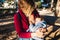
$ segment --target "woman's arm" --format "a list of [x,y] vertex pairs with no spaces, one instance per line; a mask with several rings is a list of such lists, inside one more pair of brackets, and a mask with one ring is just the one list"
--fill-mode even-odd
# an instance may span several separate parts
[[22,32],[21,26],[22,27],[21,23],[18,18],[18,15],[16,13],[14,16],[14,21],[16,32],[18,33],[19,37],[24,38],[30,38],[31,37],[31,33],[29,32]]
[[16,13],[14,16],[14,22],[16,31],[18,34],[20,38],[34,38],[32,37],[36,36],[40,37],[38,36],[41,34],[37,35],[39,33],[35,32],[37,33],[26,32],[22,32],[21,26],[22,27],[21,23],[18,18],[18,15]]

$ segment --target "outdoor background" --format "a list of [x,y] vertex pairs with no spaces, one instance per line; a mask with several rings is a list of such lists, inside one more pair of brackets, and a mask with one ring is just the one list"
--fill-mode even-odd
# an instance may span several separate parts
[[[45,16],[44,18],[48,24],[48,25],[52,25],[54,27],[52,27],[48,30],[50,31],[46,37],[45,36],[45,40],[60,40],[60,0],[34,0],[35,4],[36,4],[36,8],[40,15]],[[17,4],[17,0],[0,0],[0,40],[17,40],[18,38],[17,34],[14,27],[14,23],[13,18],[15,17],[13,17],[15,13],[16,13],[18,8]]]

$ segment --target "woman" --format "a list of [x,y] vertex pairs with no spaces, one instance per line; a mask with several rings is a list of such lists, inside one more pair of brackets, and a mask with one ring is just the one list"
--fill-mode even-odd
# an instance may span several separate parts
[[[19,12],[15,14],[14,17],[14,22],[16,31],[18,34],[20,40],[34,40],[32,38],[36,36],[39,37],[41,37],[38,35],[43,35],[39,32],[39,28],[35,33],[27,32],[26,31],[29,27],[29,21],[30,21],[34,23],[35,22],[31,21],[35,19],[35,18],[39,16],[39,15],[35,8],[35,4],[34,4],[33,0],[18,0],[19,11],[17,11]],[[21,17],[19,21],[18,14],[18,13],[19,13]],[[30,18],[31,15],[32,20],[31,20],[29,20]],[[33,15],[33,19],[32,17]]]

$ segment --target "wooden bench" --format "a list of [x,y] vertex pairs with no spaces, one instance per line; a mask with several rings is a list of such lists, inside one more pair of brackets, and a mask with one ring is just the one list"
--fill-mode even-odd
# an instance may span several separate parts
[[60,18],[58,18],[55,23],[55,25],[60,26]]

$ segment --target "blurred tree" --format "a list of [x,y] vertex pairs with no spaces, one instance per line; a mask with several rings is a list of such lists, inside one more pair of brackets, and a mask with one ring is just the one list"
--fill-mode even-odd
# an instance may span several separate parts
[[59,18],[60,16],[60,0],[57,0],[56,9],[56,13]]
[[33,0],[36,2],[41,1],[39,0]]
[[39,1],[34,3],[38,6],[36,7],[39,8],[41,7],[41,2]]
[[0,2],[4,2],[6,0],[0,0]]

